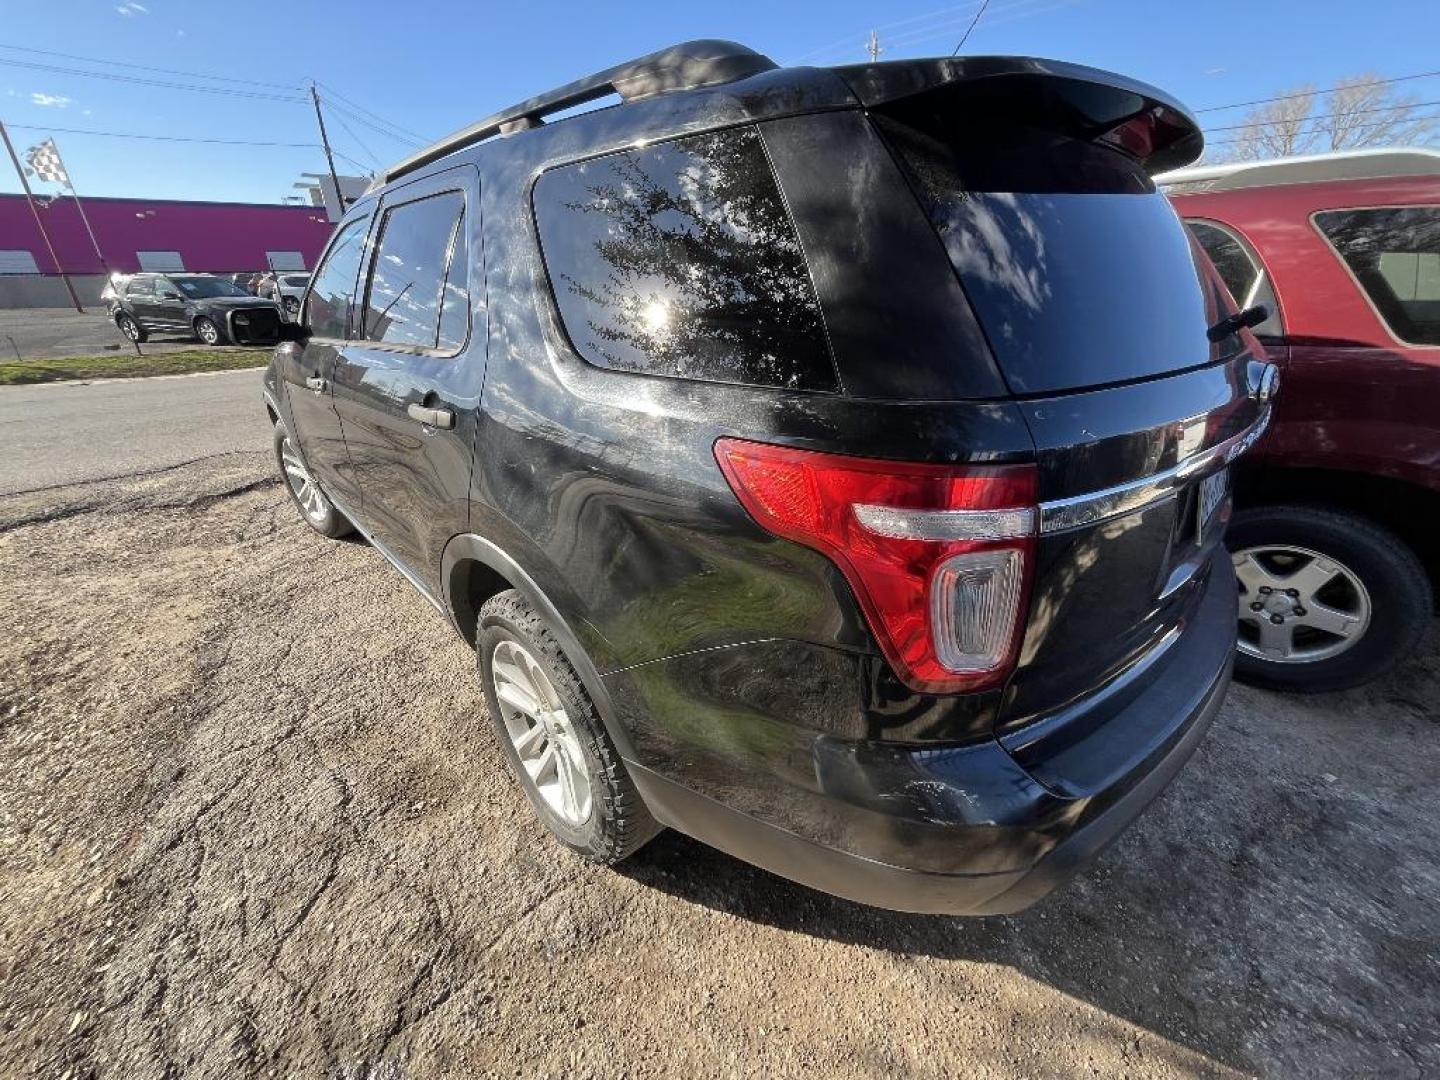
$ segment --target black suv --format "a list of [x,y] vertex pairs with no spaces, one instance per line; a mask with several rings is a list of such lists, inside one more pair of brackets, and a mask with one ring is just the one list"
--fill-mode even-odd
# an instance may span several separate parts
[[[1203,144],[1194,119],[1160,91],[1101,71],[1036,59],[972,58],[785,70],[742,46],[705,40],[673,47],[505,110],[391,168],[340,224],[264,380],[279,467],[308,523],[328,537],[358,528],[475,647],[490,715],[509,763],[543,822],[568,846],[613,863],[668,825],[779,874],[866,903],[925,912],[1010,912],[1038,899],[1120,831],[1182,766],[1218,708],[1230,681],[1236,584],[1219,541],[1229,514],[1225,466],[1263,431],[1272,369],[1149,173],[1194,159]],[[546,122],[545,116],[611,95],[621,103]]]
[[274,302],[257,298],[224,278],[198,274],[139,273],[130,277],[108,302],[109,315],[124,334],[136,342],[145,342],[152,332],[191,334],[207,345],[275,343],[279,338],[280,309]]

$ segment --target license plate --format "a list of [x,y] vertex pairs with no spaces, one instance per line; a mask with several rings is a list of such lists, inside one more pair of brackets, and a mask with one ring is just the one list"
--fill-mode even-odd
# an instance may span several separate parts
[[1201,482],[1199,494],[1198,531],[1202,538],[1210,523],[1211,519],[1223,502],[1228,491],[1228,467],[1206,478]]

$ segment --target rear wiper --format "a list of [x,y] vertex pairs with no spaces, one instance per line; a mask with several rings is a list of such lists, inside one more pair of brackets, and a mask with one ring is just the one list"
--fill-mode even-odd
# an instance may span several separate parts
[[1209,328],[1207,332],[1208,339],[1212,342],[1218,342],[1242,329],[1255,327],[1266,321],[1270,315],[1269,307],[1264,304],[1257,304],[1228,316]]

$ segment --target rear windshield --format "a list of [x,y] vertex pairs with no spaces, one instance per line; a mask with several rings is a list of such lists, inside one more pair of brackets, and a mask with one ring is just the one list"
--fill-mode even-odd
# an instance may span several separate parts
[[890,106],[878,123],[905,166],[989,339],[997,361],[1014,393],[1041,393],[1128,381],[1202,365],[1240,347],[1237,337],[1212,347],[1206,333],[1228,307],[1201,271],[1198,252],[1165,196],[1159,193],[1138,162],[1125,153],[1061,128],[1053,117],[1020,118],[1006,102],[986,102],[962,84]]

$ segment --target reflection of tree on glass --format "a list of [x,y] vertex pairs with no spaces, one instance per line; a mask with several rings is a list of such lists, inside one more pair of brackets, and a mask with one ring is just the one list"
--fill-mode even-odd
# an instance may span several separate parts
[[548,172],[536,185],[535,204],[543,246],[566,327],[580,352],[598,366],[706,380],[811,389],[834,389],[837,383],[825,343],[820,314],[796,235],[788,219],[757,134],[748,128],[701,135],[613,155]]

